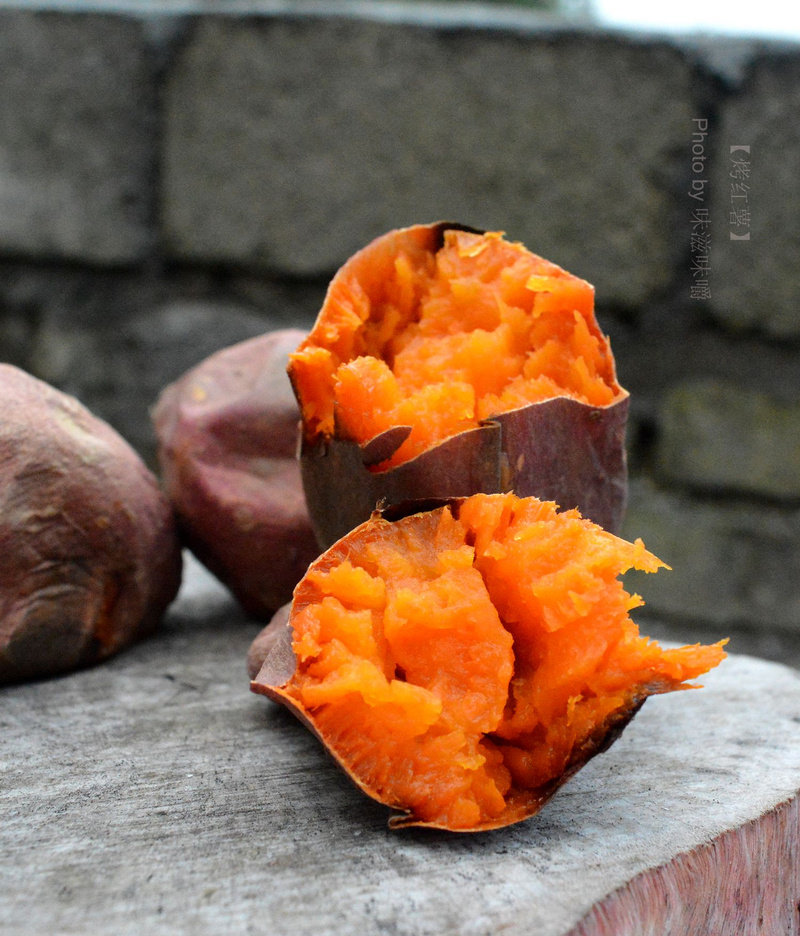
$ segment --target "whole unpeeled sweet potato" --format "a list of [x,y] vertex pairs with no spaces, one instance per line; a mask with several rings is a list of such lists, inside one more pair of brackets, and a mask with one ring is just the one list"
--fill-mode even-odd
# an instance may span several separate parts
[[0,684],[65,672],[103,659],[153,630],[177,591],[181,573],[181,555],[171,507],[139,456],[113,429],[72,398],[13,366],[0,365],[0,392],[3,402],[0,418]]
[[306,335],[301,331],[285,328],[225,348],[205,360],[163,391],[153,411],[164,485],[177,511],[182,536],[195,554],[230,589],[248,613],[262,618],[290,599],[293,589],[319,551],[309,520],[296,456],[299,412],[286,372],[288,355]]

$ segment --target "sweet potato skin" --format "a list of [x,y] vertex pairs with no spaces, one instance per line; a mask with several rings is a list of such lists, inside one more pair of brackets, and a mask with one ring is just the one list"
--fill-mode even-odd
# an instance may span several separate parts
[[306,334],[300,330],[283,328],[220,350],[164,389],[152,412],[159,447],[158,454],[163,483],[178,515],[181,537],[198,558],[228,587],[249,615],[266,619],[291,597],[292,589],[319,552],[308,515],[296,453],[300,414],[285,371],[289,354]]
[[306,498],[320,545],[325,548],[365,520],[378,503],[393,504],[418,498],[465,497],[477,493],[501,493],[512,489],[520,496],[532,496],[554,501],[564,508],[578,507],[583,515],[614,534],[620,531],[627,501],[627,470],[625,438],[629,399],[627,394],[609,407],[595,407],[563,396],[495,416],[478,427],[452,437],[407,462],[382,472],[370,472],[371,452],[382,437],[371,440],[367,446],[335,437],[301,441],[301,469]]
[[0,382],[4,403],[0,426],[0,620],[0,684],[55,675],[98,662],[154,630],[181,583],[181,555],[173,513],[154,476],[130,446],[113,429],[72,398],[11,365],[0,365]]

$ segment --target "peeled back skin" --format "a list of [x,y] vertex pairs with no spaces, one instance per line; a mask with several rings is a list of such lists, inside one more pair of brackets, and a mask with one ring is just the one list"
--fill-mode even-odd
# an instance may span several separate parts
[[319,552],[306,506],[297,458],[299,411],[286,372],[288,356],[306,335],[298,329],[281,329],[226,347],[205,359],[162,392],[153,412],[163,484],[178,513],[182,538],[198,558],[228,587],[249,615],[265,618],[290,599],[294,587]]
[[594,755],[607,748],[650,695],[687,688],[687,681],[717,665],[724,657],[723,644],[664,649],[641,634],[628,613],[643,602],[625,590],[618,576],[630,567],[651,572],[664,565],[641,543],[622,540],[581,517],[576,509],[560,512],[554,503],[508,494],[476,495],[406,516],[399,508],[376,514],[321,555],[297,587],[288,619],[250,688],[288,706],[321,740],[340,765],[366,794],[398,811],[389,826],[425,826],[456,831],[478,831],[509,825],[536,814],[557,789]]
[[76,400],[13,366],[0,364],[0,391],[3,401],[0,432],[0,684],[54,675],[98,662],[154,630],[181,583],[181,554],[171,506],[139,456],[115,431]]
[[327,546],[368,517],[378,501],[390,504],[412,499],[514,491],[574,507],[613,533],[619,529],[626,501],[625,431],[629,394],[618,384],[610,345],[595,321],[593,286],[495,232],[484,233],[445,222],[390,231],[350,258],[334,277],[312,332],[290,357],[289,372],[304,420],[301,460],[307,503],[321,545]]

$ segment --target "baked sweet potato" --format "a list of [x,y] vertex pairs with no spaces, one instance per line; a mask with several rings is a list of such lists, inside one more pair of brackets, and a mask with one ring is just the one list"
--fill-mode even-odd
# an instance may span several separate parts
[[593,287],[497,233],[483,233],[454,224],[438,223],[393,231],[374,241],[347,261],[333,279],[312,332],[290,357],[289,372],[303,415],[301,463],[309,511],[321,544],[328,545],[367,518],[380,500],[390,504],[421,497],[442,497],[508,491],[554,500],[565,508],[575,507],[610,531],[619,530],[626,498],[625,430],[629,396],[617,381],[612,352],[595,319]]
[[664,565],[639,542],[627,543],[581,517],[577,510],[558,512],[555,504],[508,494],[476,495],[408,515],[399,507],[375,514],[321,555],[297,587],[286,626],[278,622],[273,644],[251,688],[289,707],[317,736],[363,792],[398,811],[389,826],[420,825],[462,832],[503,827],[534,815],[569,777],[615,739],[649,695],[686,688],[686,682],[718,664],[725,655],[722,644],[666,649],[640,635],[628,613],[642,601],[626,592],[618,576],[630,567],[652,572]]
[[153,630],[178,590],[181,572],[181,555],[171,506],[138,455],[113,429],[72,398],[11,365],[0,365],[0,393],[3,399],[0,432],[0,684],[59,674],[103,659]]
[[177,511],[182,538],[198,558],[228,587],[249,614],[263,618],[290,599],[294,587],[319,552],[308,516],[297,459],[299,410],[286,374],[288,355],[306,335],[302,331],[285,328],[227,347],[206,359],[162,392],[153,412],[163,484]]

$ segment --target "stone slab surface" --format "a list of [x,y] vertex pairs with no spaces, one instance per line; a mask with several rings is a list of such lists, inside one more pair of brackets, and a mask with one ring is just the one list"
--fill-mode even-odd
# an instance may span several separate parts
[[[386,810],[359,794],[328,760],[315,739],[285,712],[249,692],[245,671],[245,651],[260,625],[242,617],[211,578],[190,562],[186,585],[161,634],[101,667],[45,682],[0,691],[0,918],[5,936],[96,934],[350,934],[530,934],[560,936],[574,931],[596,903],[644,873],[731,831],[755,824],[781,804],[794,800],[800,784],[800,673],[777,664],[735,655],[705,679],[706,689],[650,699],[616,745],[581,771],[540,814],[528,823],[480,835],[389,833]],[[785,933],[797,932],[797,895],[786,884],[798,870],[787,866],[772,887]],[[718,872],[729,880],[748,871],[721,849]],[[635,917],[614,936],[641,936]]]

